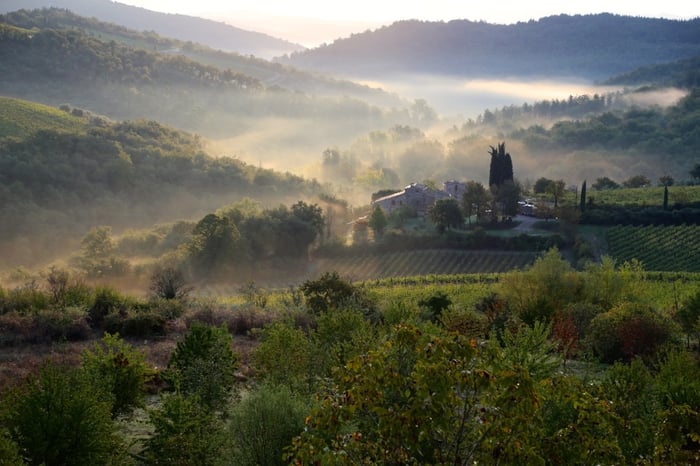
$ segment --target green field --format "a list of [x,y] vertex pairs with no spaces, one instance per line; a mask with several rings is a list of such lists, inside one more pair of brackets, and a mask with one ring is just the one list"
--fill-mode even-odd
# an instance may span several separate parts
[[608,253],[620,263],[634,259],[641,261],[645,270],[654,271],[700,272],[700,226],[696,225],[684,226],[616,226],[607,230]]
[[24,138],[38,131],[47,130],[74,132],[80,132],[85,126],[83,120],[59,109],[23,100],[0,96],[0,137],[13,137]]
[[[592,190],[588,191],[587,198],[593,200],[594,204],[621,205],[654,206],[663,207],[664,187],[648,187],[646,188],[630,188],[599,190],[601,191]],[[669,186],[669,206],[676,203],[683,204],[695,202],[700,202],[700,185],[693,186]]]
[[341,275],[345,276],[357,281],[372,280],[393,277],[405,277],[419,275],[445,274],[492,273],[504,272],[529,266],[538,257],[538,253],[528,252],[494,251],[476,251],[446,250],[424,250],[399,252],[376,255],[370,254],[363,254],[351,257],[327,259],[320,259],[313,265],[319,272],[328,271],[336,271]]

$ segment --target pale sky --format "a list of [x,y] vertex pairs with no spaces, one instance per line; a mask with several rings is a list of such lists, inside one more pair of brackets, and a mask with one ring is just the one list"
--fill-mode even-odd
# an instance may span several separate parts
[[357,32],[361,32],[404,19],[416,19],[432,21],[463,19],[501,24],[507,24],[559,14],[585,14],[606,12],[624,15],[676,19],[689,19],[700,17],[700,2],[685,0],[644,1],[640,0],[533,0],[529,1],[515,0],[407,0],[397,1],[375,0],[355,0],[344,2],[309,0],[256,0],[252,1],[192,0],[115,0],[121,3],[140,6],[152,10],[198,16],[220,20],[242,28],[271,34],[277,37],[312,46]]

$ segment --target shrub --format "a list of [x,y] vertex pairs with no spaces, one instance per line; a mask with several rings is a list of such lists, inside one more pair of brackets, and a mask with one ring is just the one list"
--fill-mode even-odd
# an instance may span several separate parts
[[261,340],[253,354],[253,359],[255,366],[263,379],[274,385],[285,385],[291,389],[304,390],[308,388],[309,374],[311,366],[311,346],[307,337],[300,329],[293,328],[289,325],[277,322],[267,327],[261,332]]
[[263,385],[246,397],[233,409],[229,430],[234,444],[233,457],[234,463],[243,466],[249,465],[272,466],[281,464],[285,447],[291,444],[294,437],[304,429],[304,420],[309,408],[308,402],[296,397],[287,387]]
[[187,285],[184,275],[181,270],[171,267],[159,268],[154,271],[150,279],[150,283],[149,290],[154,297],[166,300],[183,300],[187,298],[192,291],[192,287]]
[[319,278],[315,280],[308,280],[302,284],[301,289],[305,297],[307,306],[312,313],[318,315],[331,309],[341,309],[345,307],[356,307],[362,309],[366,315],[370,315],[375,312],[374,305],[366,294],[359,288],[355,286],[350,282],[341,278],[337,272],[326,272]]
[[649,362],[660,349],[673,342],[674,332],[672,321],[663,317],[656,311],[650,307],[631,303],[626,303],[616,307],[610,311],[597,315],[591,322],[587,339],[587,344],[599,358],[601,362],[610,363],[618,361],[630,361],[636,357],[642,357]]
[[42,368],[39,374],[23,387],[12,393],[6,401],[8,409],[7,424],[24,457],[32,464],[61,465],[81,465],[110,464],[120,447],[110,415],[110,404],[99,399],[100,392],[90,385],[81,372],[71,368],[54,366],[49,364]]
[[33,331],[34,336],[32,340],[45,342],[60,341],[80,341],[88,339],[92,333],[85,314],[84,310],[79,308],[68,308],[63,310],[46,310],[38,313],[34,316]]
[[194,322],[182,340],[178,342],[177,346],[170,359],[165,375],[167,380],[177,387],[186,395],[194,395],[198,396],[202,406],[210,410],[221,410],[226,406],[233,391],[237,366],[237,357],[232,348],[232,339],[225,326],[215,327]]
[[166,320],[163,316],[155,312],[147,311],[130,310],[122,313],[111,313],[106,316],[101,327],[108,333],[117,333],[128,338],[142,338],[163,336],[167,334]]
[[210,411],[201,409],[201,405],[196,396],[187,396],[181,393],[177,393],[166,397],[163,401],[161,409],[149,412],[149,417],[154,429],[154,434],[146,441],[143,457],[147,465],[162,465],[205,466],[219,464],[224,464],[223,458],[227,449],[227,443],[224,424]]
[[126,298],[113,288],[104,286],[106,287],[98,287],[95,291],[94,301],[88,311],[88,319],[93,328],[100,328],[106,316],[112,313],[118,313],[125,315],[128,307],[126,302]]
[[106,397],[110,401],[112,417],[122,414],[128,414],[135,407],[142,406],[143,402],[144,386],[148,369],[145,363],[145,355],[124,342],[118,335],[106,333],[100,342],[94,344],[83,352],[82,359],[82,367],[88,378],[96,386],[101,386]]

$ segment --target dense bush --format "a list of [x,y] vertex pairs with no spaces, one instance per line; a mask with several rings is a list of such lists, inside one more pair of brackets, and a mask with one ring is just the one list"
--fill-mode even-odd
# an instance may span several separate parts
[[233,443],[232,461],[241,466],[272,466],[283,464],[284,452],[295,436],[300,434],[304,428],[304,420],[310,407],[308,399],[300,398],[284,386],[263,385],[252,392],[233,408],[229,425],[229,430]]
[[7,411],[3,420],[20,449],[21,454],[31,464],[62,465],[80,465],[111,464],[122,449],[111,420],[110,403],[100,400],[100,391],[90,384],[79,370],[70,368],[47,365],[34,377],[4,400]]
[[225,326],[215,327],[193,322],[187,333],[179,342],[169,361],[165,376],[178,391],[187,396],[194,395],[206,410],[219,411],[225,409],[233,392],[236,378],[235,373],[238,366],[238,359],[232,347],[232,338]]
[[82,367],[89,381],[96,387],[101,387],[101,391],[110,402],[112,417],[130,413],[132,409],[143,405],[144,387],[148,371],[145,361],[145,355],[127,344],[116,335],[106,333],[100,342],[94,344],[82,353]]
[[587,343],[597,357],[603,362],[610,363],[618,361],[630,361],[637,357],[641,357],[649,361],[662,349],[673,342],[677,332],[671,320],[662,316],[658,311],[644,305],[628,303],[616,307],[609,311],[599,314],[591,320],[588,330]]

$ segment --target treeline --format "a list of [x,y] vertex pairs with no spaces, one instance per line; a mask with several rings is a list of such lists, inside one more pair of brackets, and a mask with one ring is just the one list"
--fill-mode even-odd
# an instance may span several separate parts
[[661,87],[676,87],[686,89],[690,89],[700,86],[700,56],[668,63],[646,66],[608,79],[604,84],[613,85],[618,85],[637,86],[641,85]]
[[292,53],[288,61],[295,65],[338,71],[361,70],[368,74],[380,69],[384,72],[442,73],[448,75],[483,77],[542,76],[545,69],[548,76],[580,76],[595,79],[604,79],[639,67],[698,55],[698,20],[683,21],[602,14],[589,15],[560,15],[509,25],[492,24],[465,20],[455,20],[447,22],[400,21],[373,31],[366,31],[314,49]]
[[7,246],[22,238],[45,238],[32,242],[32,250],[36,252],[49,247],[48,240],[56,247],[59,238],[78,238],[92,225],[135,226],[185,218],[214,209],[231,202],[232,198],[250,196],[265,202],[281,202],[287,199],[300,199],[320,192],[320,184],[294,175],[251,166],[235,158],[225,157],[213,158],[206,154],[198,137],[169,128],[152,121],[110,122],[97,118],[85,117],[84,129],[79,132],[63,132],[59,130],[38,130],[23,138],[0,138],[0,212],[3,218],[0,235],[5,244],[9,264],[14,251],[20,256],[29,251]]
[[686,159],[690,162],[694,160],[700,146],[700,122],[698,110],[700,106],[700,90],[694,89],[678,103],[665,109],[656,107],[644,108],[632,108],[623,112],[607,112],[585,118],[555,123],[549,130],[540,125],[514,131],[510,137],[521,140],[532,150],[587,149],[625,151],[643,155],[661,155],[666,158],[675,160]]
[[[141,49],[135,49],[113,41],[102,41],[80,30],[72,29],[36,29],[35,23],[41,23],[37,17],[35,21],[22,21],[22,15],[0,16],[0,54],[4,81],[23,79],[43,81],[48,78],[84,82],[99,80],[104,82],[170,84],[208,86],[236,89],[261,89],[262,85],[258,80],[229,69],[223,70],[197,62],[180,55],[165,55]],[[13,19],[17,19],[17,24],[29,26],[14,27]]]

